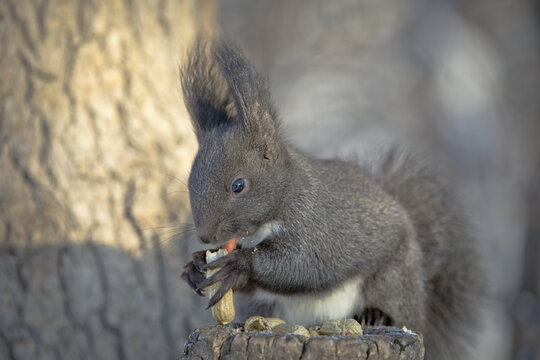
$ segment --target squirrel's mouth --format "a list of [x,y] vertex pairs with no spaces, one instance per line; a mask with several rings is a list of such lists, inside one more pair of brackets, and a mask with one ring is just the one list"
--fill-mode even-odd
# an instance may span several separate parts
[[266,239],[276,235],[283,229],[282,225],[280,221],[271,221],[261,225],[255,232],[249,233],[242,233],[235,236],[237,240],[237,248],[254,248]]

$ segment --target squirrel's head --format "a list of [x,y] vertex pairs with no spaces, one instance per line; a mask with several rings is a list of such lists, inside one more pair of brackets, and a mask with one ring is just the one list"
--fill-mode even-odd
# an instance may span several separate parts
[[280,125],[272,103],[268,83],[238,51],[223,42],[208,44],[198,41],[189,54],[186,63],[181,70],[181,80],[185,103],[190,114],[199,145],[199,149],[191,169],[188,185],[193,216],[202,243],[221,245],[233,237],[240,239],[254,234],[264,225],[275,222],[284,206],[289,190],[289,157],[286,147],[280,137]]

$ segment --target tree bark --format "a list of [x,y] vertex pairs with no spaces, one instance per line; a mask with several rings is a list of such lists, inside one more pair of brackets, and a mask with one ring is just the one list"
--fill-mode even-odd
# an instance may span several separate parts
[[179,278],[184,261],[185,243],[167,241],[181,238],[188,215],[187,190],[183,184],[196,144],[181,98],[177,70],[184,50],[197,32],[211,33],[214,28],[216,8],[213,1],[172,1],[168,0],[118,1],[5,0],[0,3],[0,246],[0,359],[177,359],[186,333],[200,322],[192,315],[193,298]]
[[318,336],[307,339],[301,335],[247,332],[239,331],[240,325],[236,324],[228,326],[219,325],[205,327],[195,330],[189,337],[184,347],[182,360],[201,359],[305,359],[321,359],[398,360],[422,360],[424,356],[423,340],[421,335],[389,327],[364,328],[364,335],[360,337],[340,336]]

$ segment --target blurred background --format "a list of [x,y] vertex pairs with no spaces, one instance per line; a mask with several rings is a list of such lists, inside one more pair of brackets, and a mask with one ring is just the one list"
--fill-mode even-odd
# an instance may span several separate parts
[[190,221],[186,179],[197,146],[182,100],[177,72],[185,51],[197,32],[220,34],[240,45],[257,67],[267,74],[289,138],[304,150],[317,157],[351,157],[392,142],[400,143],[452,177],[468,210],[478,238],[491,289],[478,342],[472,351],[473,359],[540,359],[540,118],[540,3],[530,0],[359,0],[355,1],[145,0],[120,1],[0,0],[0,359],[178,359],[186,336],[197,326],[212,323],[203,299],[195,296],[179,277],[193,250],[199,249]]

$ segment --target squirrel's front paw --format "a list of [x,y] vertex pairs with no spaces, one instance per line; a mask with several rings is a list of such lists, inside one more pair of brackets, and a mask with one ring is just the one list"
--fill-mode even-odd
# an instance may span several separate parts
[[250,267],[248,262],[250,249],[238,249],[229,254],[203,266],[202,270],[222,268],[210,277],[198,282],[198,287],[196,290],[199,294],[201,290],[215,283],[222,282],[215,294],[210,300],[207,308],[209,308],[216,304],[231,288],[235,290],[243,288],[247,283],[249,279],[249,275]]
[[203,280],[205,280],[203,273],[202,274],[203,269],[206,265],[206,250],[195,252],[192,255],[192,262],[190,262],[185,266],[184,271],[181,276],[196,293],[201,296],[204,296],[200,289],[203,289],[200,285]]

